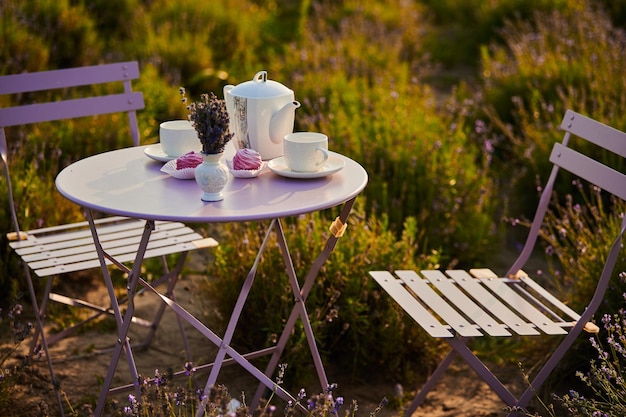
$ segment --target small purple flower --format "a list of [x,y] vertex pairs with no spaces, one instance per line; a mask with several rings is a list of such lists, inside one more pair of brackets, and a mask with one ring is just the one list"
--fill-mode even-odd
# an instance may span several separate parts
[[165,386],[166,382],[166,377],[160,374],[158,369],[155,369],[155,374],[154,383],[157,387],[164,386]]
[[174,401],[177,406],[184,406],[185,402],[185,398],[184,394],[179,392],[175,392],[174,395]]
[[23,308],[21,304],[16,304],[10,311],[8,314],[9,319],[10,318],[14,318],[17,316],[21,315],[22,311]]
[[476,120],[475,125],[475,132],[481,134],[479,133],[484,133],[486,130],[486,126],[484,121],[482,120]]
[[302,399],[306,398],[306,392],[304,388],[301,388],[298,394],[298,400],[302,400]]
[[193,363],[191,362],[187,362],[184,364],[185,374],[187,376],[188,376],[192,375],[195,371],[196,370],[193,366]]
[[197,399],[200,401],[204,401],[206,398],[205,394],[204,396],[204,391],[201,389],[199,388],[195,391]]
[[336,414],[344,403],[344,398],[342,397],[337,397],[334,404],[334,413]]

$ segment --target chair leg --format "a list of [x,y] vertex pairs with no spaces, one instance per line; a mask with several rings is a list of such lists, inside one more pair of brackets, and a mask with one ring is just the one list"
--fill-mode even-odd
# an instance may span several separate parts
[[[526,407],[537,391],[543,384],[557,365],[573,344],[577,338],[582,332],[584,326],[588,319],[587,314],[583,314],[581,318],[559,345],[554,352],[542,367],[535,377],[530,383],[530,385],[518,399],[516,406],[521,407]],[[515,416],[514,412],[508,415],[511,416]]]
[[465,340],[455,337],[447,340],[452,347],[467,363],[491,388],[507,405],[512,406],[517,405],[518,401],[516,398],[506,387],[485,365],[467,346]]
[[[47,341],[45,335],[41,310],[40,310],[29,267],[24,262],[24,268],[32,304],[35,315],[36,325],[36,336],[35,343],[38,338],[41,338],[41,344],[45,354],[48,368],[51,379],[51,383],[57,400],[60,416],[65,417],[63,402],[59,391],[60,387],[60,383],[56,377],[53,367],[52,360],[50,356]],[[52,279],[50,278],[47,284],[47,288],[51,285],[50,283]]]
[[451,349],[444,359],[430,376],[426,382],[418,392],[405,412],[405,417],[410,417],[423,402],[428,394],[435,386],[457,355],[457,352],[453,349]]
[[[44,291],[39,309],[34,312],[41,318],[42,322],[44,316],[45,318],[45,313],[50,292],[51,292],[53,277],[48,277]],[[38,344],[39,338],[41,334],[39,327],[36,326],[31,345],[30,351],[34,352]],[[51,343],[50,340],[46,340],[48,347]],[[32,279],[29,275],[29,279],[32,284]],[[33,308],[36,308],[35,304],[33,304]],[[33,290],[34,292],[34,285]]]
[[538,373],[529,386],[519,398],[515,397],[503,384],[466,345],[465,339],[457,337],[445,340],[453,347],[416,395],[405,412],[405,417],[410,417],[423,402],[428,394],[434,387],[457,355],[461,356],[472,369],[476,372],[505,403],[514,409],[506,417],[512,417],[523,414],[516,410],[525,408],[534,395],[569,349],[575,340],[582,332],[586,320],[581,319],[560,344]]
[[410,417],[425,399],[427,395],[434,387],[457,355],[461,356],[466,362],[491,388],[508,406],[516,406],[518,401],[515,397],[504,385],[482,362],[466,345],[466,339],[459,337],[453,337],[446,340],[452,348],[451,350],[425,384],[417,394],[405,412],[405,417]]

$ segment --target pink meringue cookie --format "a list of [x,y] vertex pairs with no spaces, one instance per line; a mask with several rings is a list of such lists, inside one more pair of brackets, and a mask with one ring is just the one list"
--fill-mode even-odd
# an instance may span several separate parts
[[255,170],[259,169],[262,163],[262,159],[260,155],[256,150],[247,148],[242,149],[238,150],[233,158],[233,169],[238,170]]
[[201,154],[192,151],[183,155],[176,159],[176,169],[179,170],[187,168],[194,168],[203,162],[203,158]]

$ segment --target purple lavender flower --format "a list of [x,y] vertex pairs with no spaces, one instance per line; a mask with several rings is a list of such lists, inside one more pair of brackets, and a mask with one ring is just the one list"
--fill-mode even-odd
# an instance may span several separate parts
[[196,370],[193,366],[193,363],[191,362],[187,362],[184,364],[185,374],[187,376],[188,376],[192,375],[195,371]]
[[301,388],[298,394],[298,400],[302,400],[302,399],[306,398],[306,392],[304,388]]

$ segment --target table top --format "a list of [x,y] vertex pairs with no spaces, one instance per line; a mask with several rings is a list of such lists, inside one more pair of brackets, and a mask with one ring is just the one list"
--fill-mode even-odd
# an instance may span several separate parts
[[149,220],[167,220],[189,222],[219,222],[264,220],[304,214],[337,206],[357,196],[366,186],[368,177],[363,167],[351,159],[343,156],[345,163],[344,169],[323,178],[305,179],[287,178],[274,173],[267,167],[255,178],[235,178],[231,176],[223,192],[224,199],[217,202],[205,202],[201,200],[202,191],[194,180],[180,180],[160,171],[163,163],[151,159],[144,153],[145,145],[101,153],[78,161],[63,169],[56,178],[56,187],[64,197],[84,207],[105,213]]

